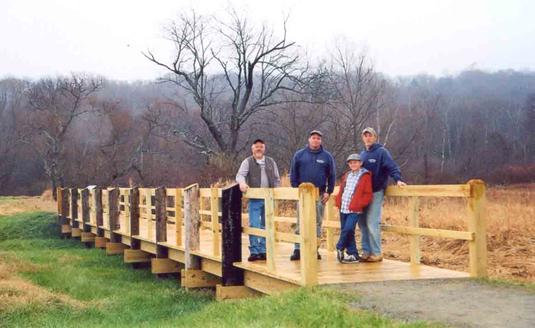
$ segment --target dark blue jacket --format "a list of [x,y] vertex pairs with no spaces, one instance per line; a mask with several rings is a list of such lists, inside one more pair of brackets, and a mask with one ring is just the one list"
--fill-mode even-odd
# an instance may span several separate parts
[[306,147],[296,152],[292,160],[290,174],[290,178],[292,187],[298,187],[300,183],[310,182],[319,188],[320,193],[327,191],[329,194],[333,192],[335,184],[335,180],[336,176],[335,171],[335,163],[332,155],[321,147],[316,151],[311,150],[307,145]]
[[393,178],[396,182],[401,180],[401,173],[399,167],[392,158],[388,150],[384,148],[380,143],[375,143],[367,150],[362,151],[360,155],[364,167],[372,173],[372,186],[373,192],[375,192],[386,189],[389,176]]

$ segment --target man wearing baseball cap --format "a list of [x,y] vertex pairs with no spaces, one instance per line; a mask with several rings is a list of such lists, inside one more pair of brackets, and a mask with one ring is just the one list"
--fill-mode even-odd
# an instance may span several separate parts
[[374,129],[370,127],[366,127],[361,134],[365,149],[360,154],[363,167],[371,172],[373,196],[372,201],[365,211],[363,219],[358,221],[359,228],[361,231],[362,253],[361,262],[375,262],[382,261],[381,240],[381,215],[385,189],[386,189],[389,177],[393,178],[397,185],[401,187],[407,185],[402,180],[400,169],[387,149],[381,144],[376,142],[378,135]]
[[[324,210],[324,205],[328,200],[334,189],[336,176],[335,169],[335,163],[332,155],[321,146],[323,133],[318,130],[312,130],[309,134],[308,145],[296,152],[293,157],[291,165],[290,178],[292,187],[297,187],[302,183],[313,183],[319,190],[319,198],[316,203],[316,223],[317,237],[321,237],[321,227]],[[300,260],[300,244],[296,242],[293,254],[290,258],[291,261]],[[299,235],[299,215],[295,233]],[[322,258],[318,252],[318,259]]]
[[[249,187],[256,188],[271,188],[280,186],[280,176],[276,162],[271,157],[265,156],[265,142],[261,139],[256,139],[251,146],[252,156],[247,157],[241,164],[236,177],[236,182],[238,182],[242,192],[246,192]],[[248,199],[249,227],[265,229],[265,204],[263,199]],[[248,261],[266,260],[266,248],[265,237],[249,235],[249,244],[250,254]]]

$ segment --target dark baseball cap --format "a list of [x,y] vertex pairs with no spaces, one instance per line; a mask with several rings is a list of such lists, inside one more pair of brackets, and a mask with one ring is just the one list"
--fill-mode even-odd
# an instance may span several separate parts
[[253,143],[253,144],[260,143],[265,144],[265,142],[261,139],[257,138],[259,139],[255,139]]
[[318,130],[311,130],[309,134],[310,136],[316,134],[320,136],[321,137],[323,136],[322,132]]

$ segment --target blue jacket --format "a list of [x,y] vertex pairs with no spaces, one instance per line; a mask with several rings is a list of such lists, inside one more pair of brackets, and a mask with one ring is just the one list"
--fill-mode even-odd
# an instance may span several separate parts
[[373,192],[375,192],[386,189],[389,176],[393,178],[396,182],[402,179],[400,170],[398,166],[392,158],[388,150],[384,148],[380,143],[375,143],[367,150],[362,151],[360,155],[364,167],[372,173],[372,186]]
[[305,148],[299,150],[295,153],[291,163],[290,178],[292,187],[298,187],[300,183],[310,182],[319,188],[320,193],[327,191],[330,195],[334,189],[336,176],[335,171],[335,163],[332,155],[321,147],[316,151],[311,150],[307,145]]

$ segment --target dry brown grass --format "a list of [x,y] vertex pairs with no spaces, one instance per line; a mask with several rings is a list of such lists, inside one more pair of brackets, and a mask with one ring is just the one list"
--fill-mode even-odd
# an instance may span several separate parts
[[[535,184],[503,187],[492,187],[487,190],[487,236],[489,271],[490,277],[529,281],[535,281]],[[425,227],[456,230],[466,230],[468,220],[466,200],[442,198],[440,199],[422,199],[422,206],[420,212],[420,226]],[[421,243],[423,263],[451,269],[468,271],[468,246],[467,242],[455,240],[423,237]],[[383,233],[384,252],[386,257],[409,261],[409,243],[407,237],[391,233]],[[407,225],[407,216],[408,212],[407,199],[392,198],[386,200],[383,215],[384,221],[389,224],[398,225]]]
[[57,204],[53,200],[51,191],[47,189],[40,197],[18,196],[8,197],[4,197],[0,198],[0,215],[11,215],[24,212],[42,211],[53,212],[57,212]]
[[[526,281],[535,281],[535,184],[491,187],[487,189],[487,220],[488,272],[490,277]],[[420,226],[424,227],[453,230],[467,230],[468,222],[467,203],[465,199],[443,198],[421,198]],[[464,241],[439,238],[421,237],[422,263],[439,267],[463,271],[468,271],[468,243]],[[383,221],[388,224],[395,225],[408,225],[408,202],[407,198],[391,197],[385,201],[383,212]],[[385,257],[409,262],[409,239],[405,236],[393,233],[383,233],[382,238]],[[282,186],[290,185],[287,177],[283,177]],[[284,210],[285,215],[293,215],[293,209]],[[361,239],[357,230],[357,240]]]

